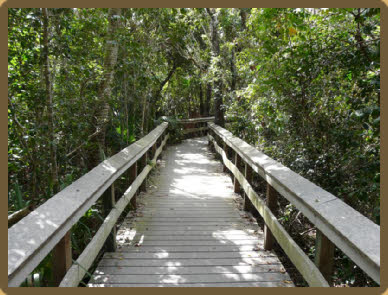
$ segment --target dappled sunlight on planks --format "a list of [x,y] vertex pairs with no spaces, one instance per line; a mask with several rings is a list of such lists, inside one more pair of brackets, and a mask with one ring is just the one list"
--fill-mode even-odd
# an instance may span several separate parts
[[114,253],[105,253],[89,286],[233,286],[294,286],[278,258],[271,252],[263,250],[263,231],[251,219],[237,209],[234,201],[236,197],[229,177],[222,172],[222,166],[209,153],[206,146],[207,142],[204,138],[185,140],[181,145],[169,147],[165,165],[158,176],[157,189],[139,199],[139,209],[135,212],[130,212],[118,231],[118,251]]

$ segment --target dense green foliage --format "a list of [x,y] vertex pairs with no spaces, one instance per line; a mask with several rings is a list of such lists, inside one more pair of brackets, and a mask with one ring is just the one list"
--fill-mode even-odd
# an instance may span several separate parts
[[[355,9],[122,9],[118,12],[105,9],[48,9],[46,18],[43,9],[9,9],[8,48],[8,213],[29,206],[36,207],[55,194],[57,185],[62,189],[91,169],[96,163],[93,157],[97,152],[100,159],[110,156],[141,137],[164,119],[170,122],[174,140],[179,140],[180,134],[174,118],[186,118],[215,114],[217,119],[224,115],[233,122],[226,126],[235,134],[340,198],[379,225],[380,217],[380,10],[375,8]],[[87,242],[76,242],[83,236],[91,237],[100,210],[97,204],[73,230],[74,247]],[[106,99],[101,93],[107,89],[112,92]],[[96,151],[96,145],[102,142],[104,148]],[[349,269],[347,283],[353,283]],[[108,58],[115,58],[110,68]],[[104,114],[104,102],[108,107]]]

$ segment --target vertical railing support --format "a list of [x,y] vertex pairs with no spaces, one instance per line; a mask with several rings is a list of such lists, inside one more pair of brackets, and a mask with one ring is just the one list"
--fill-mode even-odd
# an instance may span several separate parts
[[[246,193],[244,191],[244,210],[250,212],[252,212],[254,208],[254,207]],[[245,163],[245,177],[249,184],[250,183],[252,186],[252,167]]]
[[[129,171],[129,185],[131,185],[137,177],[137,162],[136,162],[128,169]],[[134,210],[137,208],[136,197],[137,199],[137,192],[135,192],[135,193],[131,199],[130,202],[131,205]]]
[[[272,213],[276,214],[277,204],[277,194],[275,189],[269,184],[267,184],[266,201],[266,203],[268,207],[272,212]],[[267,225],[265,225],[264,228],[264,249],[267,250],[271,250],[273,247],[275,240],[275,239]]]
[[[103,205],[104,217],[106,217],[115,206],[116,202],[115,199],[114,184],[112,184],[109,190],[108,188],[103,195]],[[116,250],[116,225],[115,225],[112,230],[107,239],[105,243],[105,248],[107,252],[115,252]]]
[[[240,193],[240,184],[237,179],[236,176],[233,176],[234,180],[234,192],[236,193]],[[234,153],[235,156],[234,163],[238,170],[241,163],[241,158],[237,152]]]
[[334,258],[334,254],[335,246],[322,232],[317,229],[316,232],[316,246],[315,259],[315,263],[327,281],[331,284],[332,282],[332,278]]
[[[148,159],[147,151],[140,159],[140,172],[146,167]],[[146,177],[143,182],[140,186],[140,189],[139,187],[140,192],[144,192],[146,191],[147,181],[147,177]]]
[[71,236],[71,231],[68,231],[62,239],[58,243],[53,250],[53,258],[52,262],[53,266],[53,272],[54,282],[55,286],[59,286],[60,282],[61,282],[67,271],[72,265],[72,259]]
[[[208,143],[209,149],[211,152],[214,152],[213,143],[210,139],[208,139]],[[213,131],[209,129],[208,132],[208,134],[212,136],[214,139],[214,136],[212,132]]]
[[153,159],[156,153],[157,148],[157,144],[156,141],[152,147],[152,151],[151,152],[152,156],[151,159]]
[[[229,146],[224,142],[223,143],[223,149],[226,154],[227,158],[228,156],[228,150]],[[225,174],[228,170],[228,169],[224,163],[223,164],[223,172],[225,172]],[[222,162],[222,159],[221,160]]]

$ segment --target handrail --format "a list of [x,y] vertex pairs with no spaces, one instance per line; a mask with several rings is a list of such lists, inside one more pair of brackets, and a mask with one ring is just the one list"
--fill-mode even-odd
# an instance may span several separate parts
[[91,266],[98,254],[109,234],[115,225],[122,212],[127,206],[146,177],[156,163],[158,157],[162,151],[168,139],[168,133],[165,138],[158,149],[157,149],[153,158],[150,162],[136,178],[110,212],[97,232],[76,261],[67,272],[60,284],[59,287],[77,287],[79,283],[83,278],[87,271]]
[[113,182],[146,153],[157,141],[167,128],[168,123],[164,122],[158,126],[147,135],[108,159],[104,161],[67,187],[58,193],[10,228],[8,230],[8,286],[19,286],[28,275],[44,258],[56,245],[61,239],[95,202]]
[[[309,219],[316,227],[320,231],[333,243],[340,249],[373,279],[380,284],[380,227],[330,193],[319,187],[271,158],[260,152],[255,148],[244,141],[236,137],[230,132],[223,128],[210,122],[208,124],[210,131],[241,157],[241,159],[265,180],[271,186],[279,193],[289,201]],[[246,193],[249,197],[256,207],[260,201],[248,191]],[[215,143],[211,135],[208,138]],[[244,183],[243,188],[247,188]]]
[[205,117],[195,118],[185,119],[181,119],[177,120],[177,122],[182,124],[189,123],[196,123],[205,122],[214,121],[215,117],[213,116],[211,117]]

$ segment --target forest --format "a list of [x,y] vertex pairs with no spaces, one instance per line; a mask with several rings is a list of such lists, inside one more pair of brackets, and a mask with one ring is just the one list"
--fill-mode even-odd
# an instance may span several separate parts
[[[281,8],[162,8],[158,9],[122,8],[99,9],[83,8],[8,8],[8,215],[24,209],[31,211],[89,171],[98,164],[144,136],[164,120],[175,130],[172,142],[178,142],[183,138],[176,123],[178,119],[215,116],[215,122],[266,154],[339,198],[375,223],[380,225],[380,8]],[[102,221],[101,205],[97,204],[72,228],[72,244],[74,257],[80,254]],[[339,255],[336,264],[341,265],[334,278],[335,286],[362,286],[375,284],[344,255]],[[292,204],[283,208],[283,224],[299,223],[308,226]],[[46,258],[38,268],[49,278],[50,259]],[[314,246],[306,242],[307,252]]]

